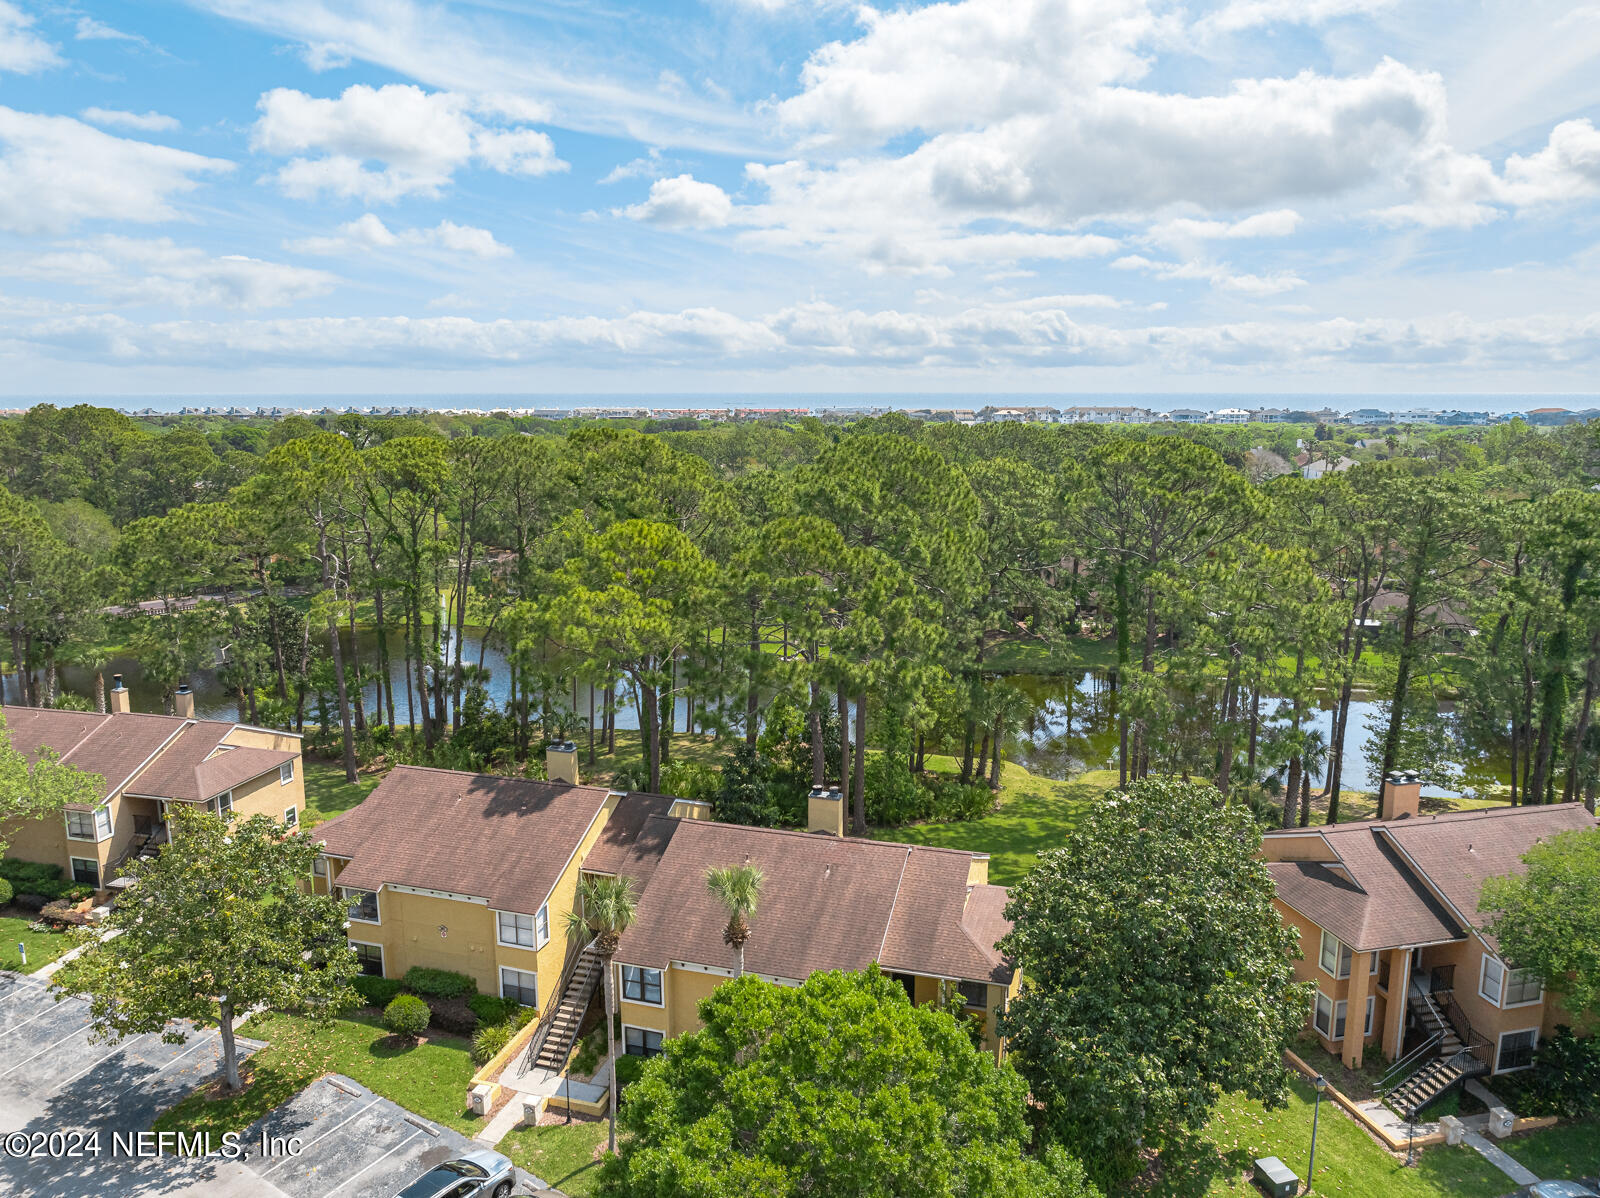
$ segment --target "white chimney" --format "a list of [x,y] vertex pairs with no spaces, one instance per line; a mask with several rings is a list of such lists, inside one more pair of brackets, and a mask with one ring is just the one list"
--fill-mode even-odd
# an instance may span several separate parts
[[547,779],[551,782],[578,785],[578,755],[575,743],[568,741],[550,743],[546,751],[546,769]]

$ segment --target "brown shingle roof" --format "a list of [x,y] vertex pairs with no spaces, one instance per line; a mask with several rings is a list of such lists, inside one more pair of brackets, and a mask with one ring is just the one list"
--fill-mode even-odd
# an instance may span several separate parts
[[7,706],[3,709],[14,747],[33,756],[42,745],[57,751],[63,761],[85,771],[101,775],[105,782],[102,798],[118,793],[132,777],[167,741],[184,728],[185,721],[176,717],[139,713],[104,715]]
[[351,859],[338,879],[341,885],[374,891],[384,885],[405,885],[484,898],[492,908],[532,914],[542,905],[608,797],[607,789],[404,766],[396,768],[361,804],[314,830],[330,854]]
[[617,958],[626,963],[664,969],[671,960],[732,968],[734,958],[721,938],[727,915],[704,885],[708,867],[749,863],[760,867],[765,877],[745,954],[745,969],[754,973],[799,980],[818,970],[862,968],[876,960],[887,968],[972,980],[1008,980],[1012,973],[984,937],[1004,923],[995,919],[993,887],[982,887],[977,911],[966,915],[971,854],[958,851],[667,817],[651,815],[634,843],[637,862],[653,854],[638,850],[648,836],[662,847],[640,897],[638,919],[622,939]]
[[196,721],[188,726],[127,788],[131,793],[195,802],[207,799],[273,769],[297,755],[291,752],[248,747],[235,747],[217,752],[227,734],[235,728],[232,723],[217,721]]
[[600,836],[582,864],[586,871],[615,875],[624,874],[635,879],[638,889],[642,889],[672,834],[677,821],[665,818],[677,800],[672,796],[632,792],[620,798]]

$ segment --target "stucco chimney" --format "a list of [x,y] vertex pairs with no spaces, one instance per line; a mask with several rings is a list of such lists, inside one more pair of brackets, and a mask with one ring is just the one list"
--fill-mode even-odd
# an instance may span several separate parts
[[180,684],[174,696],[174,709],[177,716],[184,719],[195,719],[195,704],[194,695],[190,687],[186,684]]
[[841,791],[837,788],[825,789],[817,786],[808,793],[808,831],[842,838],[844,834],[844,809]]
[[131,711],[131,694],[124,685],[122,673],[113,674],[113,686],[109,694],[109,708],[112,713],[127,713]]
[[572,741],[551,742],[546,751],[546,772],[548,781],[574,785],[578,785],[578,755],[576,746]]
[[1379,806],[1379,818],[1386,820],[1413,817],[1418,815],[1421,783],[1419,774],[1414,771],[1396,771],[1386,776],[1380,795]]

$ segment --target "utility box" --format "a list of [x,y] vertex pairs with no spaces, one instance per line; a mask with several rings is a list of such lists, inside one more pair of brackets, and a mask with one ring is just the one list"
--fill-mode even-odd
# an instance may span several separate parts
[[1489,1112],[1489,1131],[1496,1139],[1502,1139],[1513,1133],[1515,1121],[1515,1116],[1509,1109],[1502,1107],[1493,1107]]
[[1269,1198],[1293,1198],[1299,1192],[1300,1178],[1278,1158],[1274,1156],[1254,1160],[1254,1179],[1257,1184]]

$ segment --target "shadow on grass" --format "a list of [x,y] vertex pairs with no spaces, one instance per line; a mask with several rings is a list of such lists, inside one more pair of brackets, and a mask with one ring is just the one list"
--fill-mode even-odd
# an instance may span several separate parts
[[1192,1134],[1168,1144],[1145,1173],[1131,1184],[1129,1192],[1155,1198],[1204,1198],[1219,1178],[1227,1178],[1230,1184],[1252,1167],[1251,1152],[1241,1147],[1225,1154],[1208,1137]]

